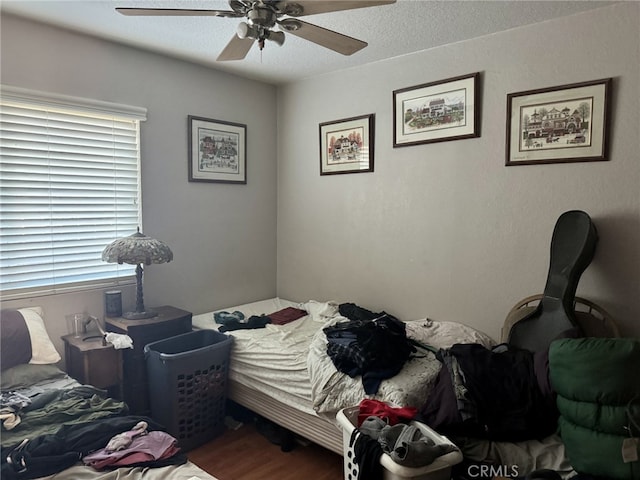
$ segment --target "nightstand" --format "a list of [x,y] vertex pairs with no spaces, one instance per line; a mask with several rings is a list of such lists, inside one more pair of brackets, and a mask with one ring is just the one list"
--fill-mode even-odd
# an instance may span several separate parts
[[83,384],[88,384],[107,390],[110,396],[117,398],[122,398],[122,358],[121,351],[116,349],[110,344],[104,343],[102,335],[94,334],[82,334],[79,338],[71,334],[62,337],[65,347],[65,361],[68,374]]
[[133,349],[122,349],[123,375],[123,399],[127,404],[131,414],[150,416],[150,409],[146,362],[144,354],[144,346],[150,343],[192,331],[192,313],[172,306],[163,306],[153,308],[159,315],[147,319],[131,320],[120,317],[116,318],[105,318],[105,327],[107,331],[128,335],[133,341]]

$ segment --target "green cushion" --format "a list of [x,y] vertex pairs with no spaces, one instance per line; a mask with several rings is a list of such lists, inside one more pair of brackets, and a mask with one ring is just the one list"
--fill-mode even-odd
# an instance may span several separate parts
[[640,340],[629,338],[582,338],[578,339],[563,339],[552,342],[549,351],[549,374],[552,387],[559,394],[568,399],[610,405],[625,405],[633,398],[640,395]]
[[615,435],[599,432],[573,424],[561,416],[559,420],[560,434],[565,446],[565,452],[572,466],[576,472],[595,476],[599,476],[614,480],[640,480],[640,461],[624,462],[622,455],[622,447],[625,436]]
[[628,423],[626,406],[621,406],[601,405],[596,403],[582,402],[567,399],[559,395],[556,401],[559,412],[565,419],[577,425],[605,433],[620,435],[626,435],[628,431],[624,428]]

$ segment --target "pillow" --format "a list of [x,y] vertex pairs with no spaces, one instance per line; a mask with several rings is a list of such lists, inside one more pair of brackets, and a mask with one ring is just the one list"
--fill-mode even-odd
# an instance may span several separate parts
[[339,314],[339,307],[337,303],[331,301],[327,302],[320,302],[311,300],[301,305],[308,313],[312,317],[313,321],[324,323],[332,319]]
[[43,315],[43,311],[41,307],[30,307],[18,310],[24,317],[31,337],[32,357],[29,364],[50,364],[59,362],[61,358],[58,352],[50,339],[44,324]]
[[32,357],[32,353],[30,337],[26,322],[23,316],[18,310],[7,309],[0,311],[0,326],[1,330],[0,335],[1,340],[0,361],[0,366],[3,370],[12,367],[16,365],[28,363]]
[[66,373],[54,365],[45,364],[41,365],[31,364],[20,364],[2,371],[0,386],[0,390],[7,391],[28,387],[38,382],[46,380],[64,377]]
[[[43,311],[41,307],[29,307],[16,310],[11,309],[2,311],[3,320],[2,325],[2,370],[9,368],[22,363],[39,364],[49,364],[56,363],[62,359],[50,339],[42,319]],[[29,348],[31,352],[29,357]]]

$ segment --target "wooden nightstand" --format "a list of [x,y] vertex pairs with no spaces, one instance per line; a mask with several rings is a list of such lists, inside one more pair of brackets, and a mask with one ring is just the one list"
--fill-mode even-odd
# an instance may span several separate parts
[[65,346],[65,361],[68,374],[83,384],[88,384],[108,390],[110,396],[117,398],[122,398],[122,359],[121,350],[117,350],[110,344],[103,343],[103,337],[95,332],[76,337],[72,334],[61,337]]
[[123,318],[105,318],[105,327],[107,331],[128,335],[133,341],[134,349],[121,349],[123,357],[123,399],[127,404],[131,414],[150,416],[150,409],[146,362],[144,355],[144,346],[150,343],[192,331],[192,313],[170,306],[160,306],[152,309],[158,312],[157,316],[151,318],[138,320],[131,320]]

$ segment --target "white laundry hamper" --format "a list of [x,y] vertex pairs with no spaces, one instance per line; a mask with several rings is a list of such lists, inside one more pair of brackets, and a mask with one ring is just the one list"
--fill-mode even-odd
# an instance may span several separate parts
[[[418,480],[450,480],[452,467],[462,461],[463,457],[460,450],[455,450],[439,457],[430,464],[420,467],[408,467],[395,463],[388,454],[383,454],[380,459],[380,463],[383,467],[383,480],[401,480],[405,479]],[[350,445],[351,435],[357,427],[357,420],[359,412],[359,406],[345,408],[339,411],[337,415],[338,422],[342,428],[343,434],[344,462],[344,480],[358,480],[358,465],[354,460],[354,452]],[[439,434],[423,423],[413,421],[412,424],[419,428],[422,434],[433,440],[435,444],[449,444],[455,446],[450,440]]]

